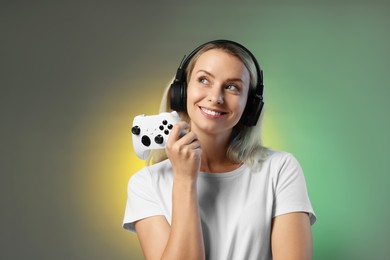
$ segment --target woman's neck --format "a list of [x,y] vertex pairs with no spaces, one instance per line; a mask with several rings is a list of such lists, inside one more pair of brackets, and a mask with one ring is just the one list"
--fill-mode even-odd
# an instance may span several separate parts
[[233,162],[227,157],[227,150],[229,145],[230,139],[230,135],[226,134],[216,135],[197,133],[198,138],[201,143],[202,152],[201,163],[201,171],[204,172],[217,173],[221,173],[231,171],[239,167],[241,164]]

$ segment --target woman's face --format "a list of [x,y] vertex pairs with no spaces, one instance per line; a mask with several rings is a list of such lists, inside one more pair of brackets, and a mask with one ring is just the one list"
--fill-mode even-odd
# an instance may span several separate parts
[[244,110],[247,101],[250,79],[249,72],[240,59],[220,49],[211,49],[199,56],[191,73],[187,89],[187,111],[191,121],[191,127],[192,131],[203,131],[209,134],[225,134],[230,135],[232,129],[239,121]]

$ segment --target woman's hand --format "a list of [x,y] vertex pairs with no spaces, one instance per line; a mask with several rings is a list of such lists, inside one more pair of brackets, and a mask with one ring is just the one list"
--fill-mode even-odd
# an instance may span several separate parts
[[175,179],[185,179],[196,180],[198,174],[200,170],[201,156],[201,148],[200,143],[196,136],[194,132],[189,131],[189,124],[183,121],[182,121],[174,125],[174,126],[167,141],[166,150],[167,155],[171,162],[174,172]]

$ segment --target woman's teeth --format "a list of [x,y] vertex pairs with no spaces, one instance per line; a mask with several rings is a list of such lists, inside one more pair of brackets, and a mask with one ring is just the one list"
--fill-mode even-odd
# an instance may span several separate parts
[[202,112],[203,111],[207,114],[214,116],[218,116],[223,114],[220,112],[215,111],[204,108],[202,108]]

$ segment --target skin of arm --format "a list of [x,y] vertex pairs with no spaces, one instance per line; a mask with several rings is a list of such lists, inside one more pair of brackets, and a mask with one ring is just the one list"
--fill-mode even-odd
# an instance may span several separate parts
[[181,138],[178,136],[182,130],[188,127],[187,123],[182,122],[175,125],[168,141],[166,150],[168,157],[171,161],[174,172],[174,177],[172,193],[172,222],[170,227],[164,216],[159,216],[151,217],[140,220],[135,223],[135,228],[146,260],[147,259],[188,259],[201,260],[205,258],[203,239],[197,196],[197,176],[199,172],[201,151],[199,142],[194,134],[190,132]]
[[273,260],[312,260],[312,237],[310,221],[307,213],[301,212],[294,212],[275,217],[272,222],[271,240]]

